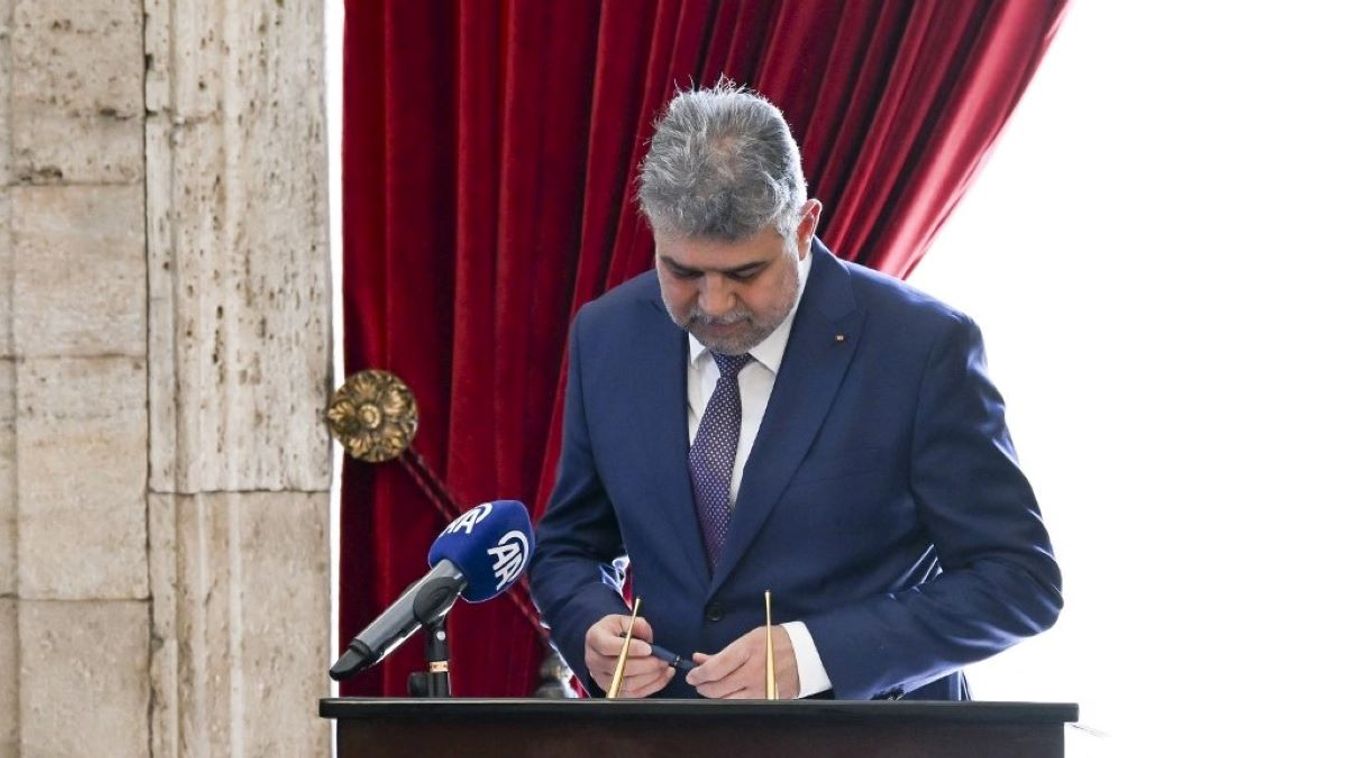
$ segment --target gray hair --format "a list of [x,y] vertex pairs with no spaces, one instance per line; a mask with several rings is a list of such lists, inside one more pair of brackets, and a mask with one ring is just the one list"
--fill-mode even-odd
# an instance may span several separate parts
[[656,231],[734,242],[744,239],[773,224],[786,240],[792,240],[807,194],[798,147],[780,110],[761,96],[724,78],[712,88],[681,91],[670,103],[658,122],[640,171],[638,197],[641,210]]

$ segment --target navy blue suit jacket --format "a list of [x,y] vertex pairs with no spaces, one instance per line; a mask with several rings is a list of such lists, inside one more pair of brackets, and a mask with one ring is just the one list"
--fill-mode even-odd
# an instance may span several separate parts
[[[999,395],[986,375],[979,330],[967,317],[894,279],[836,258],[816,241],[811,272],[758,436],[748,457],[721,562],[710,572],[700,535],[687,467],[687,335],[668,318],[653,271],[641,275],[582,308],[572,326],[559,480],[542,521],[530,577],[534,598],[564,659],[595,690],[584,666],[584,634],[602,615],[629,612],[615,588],[611,561],[628,553],[635,589],[658,643],[677,653],[715,652],[763,622],[763,591],[772,590],[774,622],[805,621],[838,698],[911,697],[958,700],[967,697],[960,668],[1051,626],[1061,608],[1060,575],[1031,489],[1016,462]],[[695,696],[680,674],[659,696]]]

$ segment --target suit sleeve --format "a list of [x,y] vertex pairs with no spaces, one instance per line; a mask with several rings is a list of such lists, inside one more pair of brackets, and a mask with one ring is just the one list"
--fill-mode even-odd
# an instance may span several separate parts
[[1062,608],[1061,576],[1032,491],[1018,466],[1004,418],[1004,403],[987,376],[980,330],[970,321],[959,315],[952,319],[929,353],[919,387],[911,447],[910,484],[920,521],[936,552],[942,572],[933,579],[910,588],[893,591],[805,619],[838,698],[867,699],[883,692],[908,692],[1051,627]]
[[598,689],[584,665],[584,639],[587,629],[606,614],[629,612],[619,593],[620,582],[611,563],[624,552],[616,517],[594,463],[587,423],[581,369],[583,362],[580,339],[583,308],[572,329],[564,407],[563,438],[556,485],[546,511],[537,528],[537,547],[529,574],[532,594],[542,616],[551,629],[552,643],[593,695]]

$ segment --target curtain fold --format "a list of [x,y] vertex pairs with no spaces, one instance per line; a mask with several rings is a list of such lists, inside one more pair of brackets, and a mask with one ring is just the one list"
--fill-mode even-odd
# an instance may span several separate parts
[[[634,204],[634,178],[658,110],[680,86],[713,84],[722,74],[755,88],[781,106],[800,144],[811,193],[825,204],[820,236],[844,257],[903,276],[912,269],[967,185],[1025,87],[1056,28],[1066,0],[784,0],[514,1],[347,0],[343,166],[346,363],[350,371],[383,367],[407,380],[421,408],[415,445],[461,506],[499,498],[522,498],[539,516],[550,492],[558,453],[567,327],[579,305],[651,267],[654,244]],[[348,640],[425,570],[424,552],[444,521],[400,468],[347,462],[342,481],[340,635]],[[455,694],[509,696],[532,692],[543,650],[530,626],[512,604],[500,599],[476,606],[459,605],[451,615]],[[408,673],[420,667],[420,645],[412,641],[377,668],[345,684],[343,693],[402,695]]]

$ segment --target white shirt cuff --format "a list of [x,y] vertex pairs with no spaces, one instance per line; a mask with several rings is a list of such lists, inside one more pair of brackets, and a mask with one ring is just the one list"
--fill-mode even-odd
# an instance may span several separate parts
[[807,697],[832,688],[831,682],[824,668],[811,634],[804,623],[800,621],[792,621],[781,625],[788,635],[792,645],[800,684],[800,691],[797,697]]

